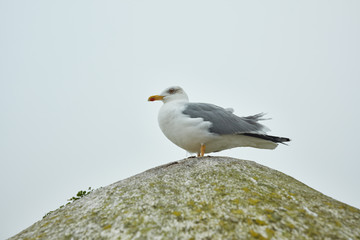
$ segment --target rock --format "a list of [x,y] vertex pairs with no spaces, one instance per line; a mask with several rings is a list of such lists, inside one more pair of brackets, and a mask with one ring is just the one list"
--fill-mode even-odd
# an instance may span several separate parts
[[360,239],[360,210],[330,198],[292,178],[282,173],[254,162],[223,157],[205,157],[203,158],[190,158],[157,167],[111,185],[96,190],[84,197],[53,212],[44,218],[10,239],[203,239]]

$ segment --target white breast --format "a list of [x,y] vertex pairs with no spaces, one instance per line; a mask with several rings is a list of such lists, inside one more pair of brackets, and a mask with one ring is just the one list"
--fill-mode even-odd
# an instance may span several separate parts
[[164,104],[161,108],[159,112],[158,119],[160,127],[166,137],[175,144],[180,147],[190,152],[199,152],[201,144],[205,144],[215,138],[216,136],[208,131],[209,127],[211,126],[211,122],[206,122],[201,118],[192,118],[182,113],[186,105],[186,101],[172,101]]

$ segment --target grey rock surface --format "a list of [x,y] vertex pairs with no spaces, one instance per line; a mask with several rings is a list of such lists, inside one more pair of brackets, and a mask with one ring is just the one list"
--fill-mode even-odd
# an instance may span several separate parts
[[254,162],[224,157],[206,157],[202,158],[190,158],[157,167],[116,183],[96,190],[84,197],[55,211],[10,239],[176,239],[360,239],[360,210],[330,198],[292,178],[282,173]]

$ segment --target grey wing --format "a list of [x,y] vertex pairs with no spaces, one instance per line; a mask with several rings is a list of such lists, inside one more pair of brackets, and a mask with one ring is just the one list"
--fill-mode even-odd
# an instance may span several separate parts
[[261,120],[265,120],[262,118],[264,114],[259,114],[251,116],[245,117],[240,117],[235,115],[230,111],[215,105],[203,103],[188,103],[183,111],[183,113],[193,118],[201,118],[212,123],[210,128],[210,132],[221,135],[231,134],[250,133],[259,133],[264,134],[268,129],[257,121]]

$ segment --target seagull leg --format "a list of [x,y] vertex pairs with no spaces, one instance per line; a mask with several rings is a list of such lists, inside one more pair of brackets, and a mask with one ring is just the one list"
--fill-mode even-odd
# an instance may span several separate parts
[[205,152],[205,144],[201,144],[200,152],[199,156],[202,157],[204,156]]

